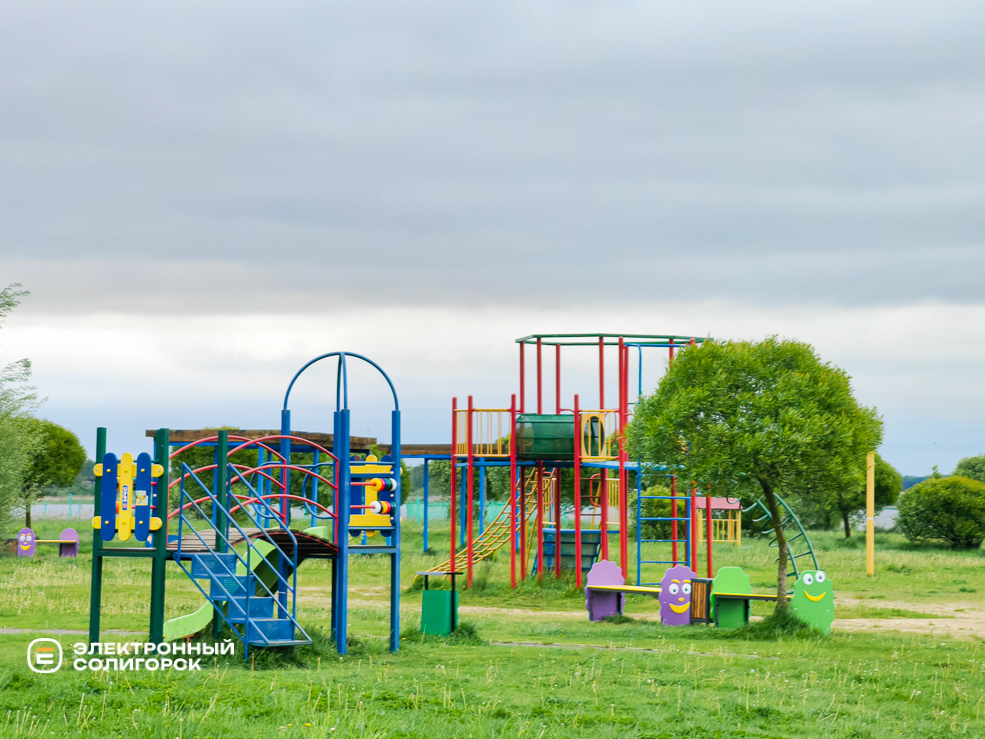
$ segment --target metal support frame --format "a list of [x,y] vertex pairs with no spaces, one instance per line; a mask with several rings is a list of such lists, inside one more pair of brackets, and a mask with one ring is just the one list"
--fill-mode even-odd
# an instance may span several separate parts
[[[164,611],[166,587],[166,564],[169,556],[166,550],[167,532],[169,463],[168,459],[169,439],[169,429],[162,428],[155,432],[153,462],[163,466],[164,472],[154,483],[151,494],[153,509],[162,518],[162,528],[150,534],[151,540],[149,546],[120,548],[104,547],[99,530],[93,528],[92,566],[90,596],[89,645],[100,641],[103,574],[105,557],[151,558],[149,633],[149,643],[158,644],[163,642]],[[107,428],[98,427],[96,437],[96,461],[101,462],[107,451]],[[101,485],[96,485],[95,490],[95,510],[100,510]]]

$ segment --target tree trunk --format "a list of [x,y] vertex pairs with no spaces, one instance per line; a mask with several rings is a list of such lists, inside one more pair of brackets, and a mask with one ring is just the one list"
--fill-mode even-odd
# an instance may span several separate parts
[[31,528],[31,501],[28,501],[25,507],[25,528]]
[[849,514],[845,512],[842,513],[845,535],[846,539],[851,537],[851,529],[849,517]]
[[770,513],[778,550],[777,592],[776,611],[786,609],[787,605],[787,566],[788,560],[787,541],[781,525],[783,520],[779,505],[771,485],[767,481],[760,479],[760,484],[763,490],[767,506]]

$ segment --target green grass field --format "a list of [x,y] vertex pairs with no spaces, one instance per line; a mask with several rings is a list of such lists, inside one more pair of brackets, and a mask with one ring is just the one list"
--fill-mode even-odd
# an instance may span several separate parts
[[[340,661],[328,640],[330,568],[326,562],[308,561],[298,570],[300,622],[319,633],[315,643],[288,656],[266,655],[245,666],[241,659],[212,659],[201,673],[100,672],[34,675],[26,667],[25,646],[40,633],[4,633],[0,640],[0,736],[173,737],[567,737],[922,737],[985,736],[985,641],[970,616],[980,616],[985,592],[985,558],[979,553],[912,547],[894,535],[877,536],[877,576],[864,574],[864,548],[827,533],[812,534],[821,564],[834,582],[838,601],[834,633],[826,638],[765,640],[739,639],[707,627],[669,628],[659,624],[655,599],[631,595],[623,623],[588,623],[582,594],[568,581],[528,581],[515,591],[509,589],[509,553],[476,568],[475,588],[461,594],[462,615],[478,636],[457,641],[406,639],[397,655],[387,653],[387,562],[375,556],[352,559],[350,587],[350,654]],[[84,543],[78,560],[60,560],[55,547],[41,548],[34,559],[0,556],[0,627],[8,629],[87,629],[91,537],[78,521]],[[149,563],[123,559],[106,562],[102,628],[147,632]],[[405,527],[401,620],[409,635],[418,625],[420,594],[409,586],[413,572],[439,563],[438,556],[421,554],[421,531]],[[768,591],[775,552],[762,540],[746,540],[741,547],[716,545],[715,564],[744,566],[757,590]],[[202,598],[176,566],[168,574],[168,618],[197,608]],[[36,526],[43,538],[59,533],[65,522],[45,521]],[[431,534],[432,547],[447,552],[447,536]],[[85,635],[59,636],[66,648]],[[912,633],[896,629],[899,623],[917,625]],[[105,641],[142,639],[106,634]]]

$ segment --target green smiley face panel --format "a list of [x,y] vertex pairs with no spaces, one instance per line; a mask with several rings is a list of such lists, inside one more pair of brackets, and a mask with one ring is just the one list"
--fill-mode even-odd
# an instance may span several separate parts
[[801,572],[794,586],[794,592],[791,604],[794,614],[803,621],[825,634],[830,633],[834,617],[834,595],[832,583],[823,570]]

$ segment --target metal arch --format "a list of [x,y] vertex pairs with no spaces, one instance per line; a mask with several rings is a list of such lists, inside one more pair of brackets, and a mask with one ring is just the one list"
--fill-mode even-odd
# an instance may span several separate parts
[[[399,400],[393,382],[387,374],[377,363],[365,356],[351,352],[331,352],[316,357],[310,360],[301,367],[292,378],[285,393],[283,406],[282,410],[288,410],[288,405],[290,393],[297,380],[306,369],[317,362],[330,357],[339,356],[339,369],[337,379],[337,391],[336,410],[348,409],[347,394],[347,372],[344,359],[348,356],[358,358],[376,368],[388,383],[394,400],[394,410],[399,412]],[[343,393],[342,398],[344,402],[340,406],[340,397],[338,384],[341,380]]]

